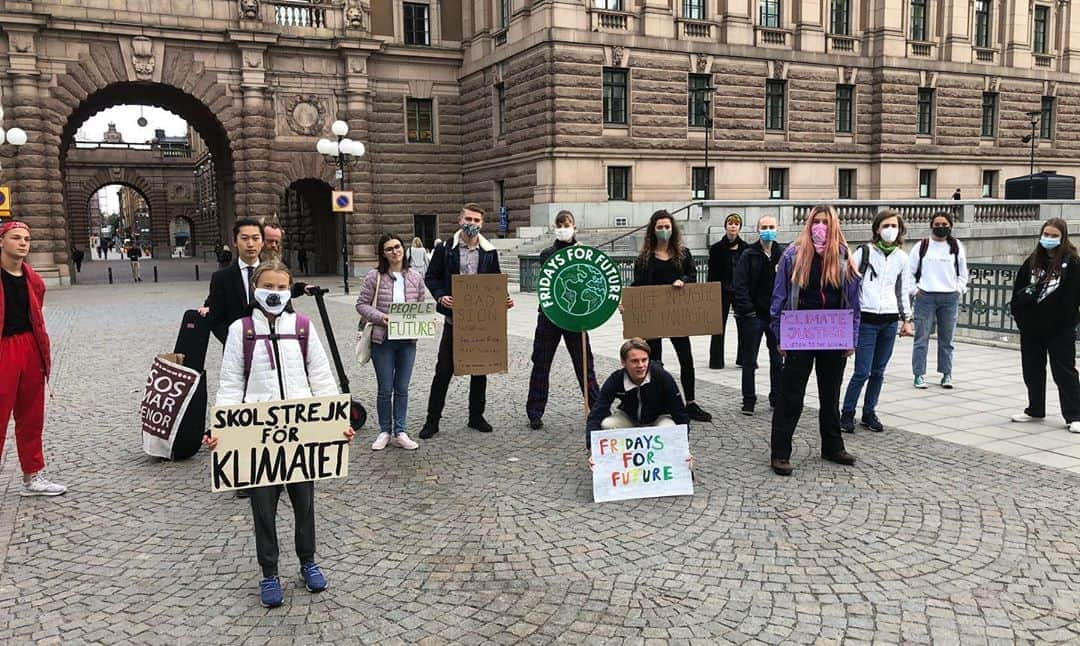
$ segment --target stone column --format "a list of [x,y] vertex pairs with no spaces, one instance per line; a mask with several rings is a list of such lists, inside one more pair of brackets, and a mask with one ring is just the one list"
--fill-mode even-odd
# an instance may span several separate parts
[[792,7],[796,10],[795,37],[795,48],[801,51],[814,52],[825,52],[825,35],[821,20],[822,5],[820,0],[795,0]]
[[267,107],[264,58],[265,47],[240,47],[240,58],[243,66],[241,74],[242,106],[242,123],[240,140],[236,147],[236,191],[237,217],[269,217],[273,215],[277,199],[270,162],[270,148],[272,141],[271,107]]
[[354,212],[348,219],[348,224],[351,264],[355,267],[376,262],[374,248],[376,237],[373,186],[373,166],[378,152],[372,149],[370,135],[371,91],[366,71],[368,58],[358,55],[346,57],[346,91],[340,99],[343,109],[339,108],[338,118],[344,119],[350,126],[348,137],[365,145],[367,151],[358,164],[348,169],[346,190],[354,191]]
[[863,52],[868,55],[902,57],[907,56],[907,35],[904,30],[905,20],[905,14],[909,6],[907,0],[878,0],[873,6],[870,17],[870,26],[867,31],[871,38],[871,52]]
[[723,16],[722,31],[723,35],[722,39],[723,43],[738,45],[754,45],[754,12],[757,4],[752,0],[727,0],[721,14]]
[[1031,19],[1029,13],[1029,2],[1015,1],[1011,3],[1005,3],[1002,12],[1002,18],[1006,21],[1005,32],[1006,38],[1004,54],[1001,61],[1003,65],[1027,69],[1032,66],[1031,40],[1029,38]]
[[941,7],[944,20],[944,40],[942,60],[963,63],[971,63],[973,33],[969,35],[969,0],[943,0]]

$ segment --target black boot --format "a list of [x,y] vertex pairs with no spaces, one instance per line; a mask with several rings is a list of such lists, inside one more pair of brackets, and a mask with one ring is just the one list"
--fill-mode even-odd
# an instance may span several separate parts
[[854,421],[854,411],[842,411],[840,422],[840,429],[846,433],[854,433],[855,428]]

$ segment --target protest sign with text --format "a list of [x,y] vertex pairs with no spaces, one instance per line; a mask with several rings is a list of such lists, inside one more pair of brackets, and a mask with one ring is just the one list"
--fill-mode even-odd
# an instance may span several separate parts
[[143,436],[143,449],[149,455],[170,459],[175,441],[187,409],[198,386],[201,376],[200,372],[182,365],[183,355],[171,353],[157,355],[154,361],[148,378],[140,408]]
[[452,293],[453,297],[452,324],[455,375],[483,375],[507,372],[508,368],[507,310],[506,303],[508,295],[506,274],[478,274],[474,275],[453,275],[452,280]]
[[690,456],[687,425],[625,429],[593,432],[591,436],[591,451],[594,464],[593,475],[594,502],[682,495],[694,495],[693,480],[688,460]]
[[780,350],[848,350],[854,348],[853,327],[853,310],[785,310],[781,312],[780,339]]
[[334,396],[244,404],[212,408],[210,420],[211,435],[219,440],[211,460],[211,484],[213,492],[332,478],[347,477],[349,453],[344,431],[350,425],[350,395]]
[[640,337],[647,339],[656,338],[722,334],[724,328],[721,307],[721,284],[717,282],[689,283],[680,288],[669,285],[633,287],[624,288],[622,292],[624,338]]
[[432,301],[417,303],[390,303],[388,314],[388,339],[394,340],[432,338],[436,337],[436,326],[439,316],[436,310],[436,303]]

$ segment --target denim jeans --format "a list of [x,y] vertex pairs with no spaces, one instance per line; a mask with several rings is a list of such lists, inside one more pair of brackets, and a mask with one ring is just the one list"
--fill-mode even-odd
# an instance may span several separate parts
[[875,413],[884,380],[886,367],[892,355],[897,334],[899,322],[894,321],[889,323],[880,325],[861,323],[859,327],[858,345],[855,352],[854,372],[849,382],[842,409],[843,412],[854,413],[862,388],[866,383],[866,393],[863,405],[863,415]]
[[372,343],[371,360],[375,370],[377,382],[377,409],[380,433],[389,433],[395,436],[405,431],[408,402],[408,390],[416,353],[416,342],[412,340],[385,340],[381,343]]
[[957,320],[960,294],[956,292],[941,293],[937,292],[932,293],[924,292],[917,296],[914,306],[915,322],[915,336],[912,357],[912,370],[914,376],[922,376],[926,374],[926,363],[931,331],[935,324],[937,329],[937,372],[948,377],[952,375],[953,338]]
[[765,336],[770,362],[770,376],[769,403],[774,404],[779,392],[783,359],[779,353],[777,344],[768,325],[768,321],[760,317],[737,317],[737,327],[742,331],[742,340],[740,344],[742,351],[742,395],[744,402],[756,403],[756,392],[755,373],[758,367],[757,361],[762,337]]

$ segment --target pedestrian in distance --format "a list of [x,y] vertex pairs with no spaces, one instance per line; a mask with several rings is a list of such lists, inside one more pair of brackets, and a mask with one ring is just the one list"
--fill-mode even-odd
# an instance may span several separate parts
[[[720,282],[722,286],[722,297],[721,306],[723,334],[712,335],[710,341],[710,354],[709,365],[710,369],[721,369],[725,368],[724,347],[724,338],[727,334],[726,326],[734,301],[734,270],[739,257],[748,248],[748,243],[740,237],[742,218],[738,213],[730,213],[725,219],[725,235],[721,240],[710,246],[707,278],[709,282]],[[736,366],[743,366],[742,321],[736,315]]]
[[76,247],[72,247],[72,260],[75,266],[77,273],[81,273],[81,269],[85,256],[83,251]]
[[[632,286],[671,285],[680,290],[686,283],[696,283],[696,268],[690,250],[684,246],[681,234],[672,216],[665,210],[659,210],[653,213],[647,226],[643,247],[634,264]],[[695,421],[708,422],[713,418],[695,402],[695,369],[689,337],[671,337],[670,341],[676,352],[680,367],[680,377],[689,417]],[[652,360],[662,363],[662,338],[647,339]]]
[[1010,308],[1020,333],[1022,374],[1028,393],[1028,406],[1023,412],[1012,416],[1013,422],[1032,422],[1045,418],[1046,378],[1046,364],[1049,359],[1051,373],[1058,390],[1061,411],[1068,431],[1080,434],[1080,383],[1076,366],[1076,327],[1080,320],[1080,260],[1075,247],[1069,239],[1067,222],[1059,218],[1051,218],[1043,224],[1035,249],[1020,267],[1015,280]]
[[15,422],[14,434],[23,480],[22,496],[55,496],[65,493],[66,486],[49,481],[44,475],[43,429],[45,418],[45,398],[46,384],[51,372],[50,340],[46,330],[43,309],[46,287],[41,277],[26,261],[30,251],[31,234],[29,226],[19,220],[9,220],[0,224],[0,363],[3,368],[0,372],[0,456],[2,456],[9,421],[14,414]]
[[305,276],[309,275],[308,258],[308,253],[305,247],[301,246],[297,253],[297,260],[300,271],[304,273]]
[[133,282],[142,282],[140,267],[140,259],[142,255],[142,251],[136,243],[132,242],[128,248],[127,253],[127,257],[130,263],[131,271]]
[[860,304],[860,318],[854,364],[854,372],[848,384],[841,411],[841,431],[852,433],[855,428],[855,410],[864,385],[866,389],[860,424],[874,432],[883,432],[884,426],[875,413],[884,381],[886,367],[892,355],[897,336],[912,336],[914,328],[912,307],[910,297],[914,281],[910,272],[908,255],[903,249],[906,227],[901,215],[890,209],[883,209],[873,219],[871,243],[859,246],[853,253],[853,261],[861,277]]
[[407,251],[408,260],[411,267],[422,275],[426,272],[430,257],[421,240],[419,237],[414,237],[412,241],[412,245]]
[[784,250],[783,246],[776,242],[777,230],[777,218],[771,215],[762,215],[757,224],[759,240],[745,249],[738,258],[734,272],[733,289],[733,303],[737,325],[742,340],[740,344],[742,357],[742,415],[753,415],[757,399],[755,374],[758,367],[757,360],[763,335],[766,342],[770,364],[770,384],[768,399],[770,407],[774,407],[778,396],[783,359],[780,355],[776,338],[770,326],[770,310],[777,265]]
[[380,251],[377,268],[370,270],[362,281],[355,309],[373,328],[371,334],[371,362],[375,370],[377,385],[377,409],[379,421],[379,433],[370,449],[377,451],[382,450],[389,444],[408,450],[415,450],[420,446],[406,434],[406,425],[408,402],[408,391],[414,364],[417,344],[415,339],[388,339],[389,308],[392,303],[418,303],[425,300],[424,277],[411,267],[402,238],[389,233],[381,235],[376,246]]
[[[435,371],[429,394],[426,421],[419,435],[421,439],[429,439],[439,432],[439,425],[446,401],[446,395],[454,371],[452,275],[501,274],[497,250],[481,233],[484,217],[484,210],[474,203],[466,203],[459,213],[459,229],[450,242],[435,251],[425,275],[425,284],[438,304],[436,309],[446,317],[437,357]],[[487,375],[471,375],[470,382],[468,408],[468,427],[484,433],[492,432],[493,428],[485,417]],[[514,303],[508,294],[506,301],[507,310],[512,308]]]
[[915,388],[927,389],[925,376],[930,333],[934,326],[937,331],[937,368],[941,376],[940,385],[947,389],[953,388],[953,340],[961,297],[966,292],[969,276],[964,245],[952,235],[953,217],[950,211],[941,211],[931,216],[931,236],[923,239],[913,249],[909,259],[909,267],[914,279],[915,293],[914,311],[915,319],[915,337],[912,356],[912,367]]
[[[781,330],[781,317],[784,310],[853,310],[852,348],[856,347],[860,312],[860,277],[849,255],[847,244],[834,207],[820,204],[811,210],[801,233],[784,252],[778,265],[771,306],[771,326],[781,348],[785,345]],[[846,451],[840,429],[839,400],[846,360],[855,350],[780,350],[784,363],[781,375],[781,390],[772,419],[771,446],[771,467],[776,474],[786,476],[791,474],[792,438],[803,409],[806,387],[812,369],[816,374],[819,399],[819,425],[822,459],[843,465],[852,466],[856,459]]]
[[[215,406],[220,406],[340,395],[326,354],[316,332],[293,312],[290,304],[292,276],[288,267],[275,259],[261,264],[253,277],[255,287],[253,304],[249,309],[250,323],[241,318],[229,325]],[[260,584],[260,601],[267,608],[283,604],[283,592],[278,570],[279,552],[276,525],[277,506],[283,488],[287,491],[294,513],[296,550],[300,563],[300,578],[309,592],[320,592],[328,587],[326,578],[315,561],[315,531],[314,482],[308,481],[250,488],[250,502],[253,516],[257,557],[264,578]],[[255,342],[245,360],[245,327],[253,331]],[[203,443],[213,451],[217,445],[217,438],[206,435]],[[344,435],[350,442],[354,435],[353,429],[345,427]],[[306,333],[306,347],[300,340]]]
[[232,261],[233,255],[230,247],[226,244],[222,244],[217,254],[217,257],[219,268],[227,268]]
[[[571,359],[583,397],[587,390],[589,402],[596,401],[599,389],[595,375],[593,356],[587,333],[569,331],[554,325],[538,306],[538,313],[531,359],[533,365],[530,377],[526,408],[530,429],[537,430],[543,428],[543,417],[549,396],[550,370],[560,341],[564,342]],[[577,244],[575,219],[571,211],[562,210],[555,217],[555,242],[540,253],[541,266],[557,251]],[[588,364],[587,373],[583,375],[583,360]],[[585,357],[581,357],[584,337]]]

